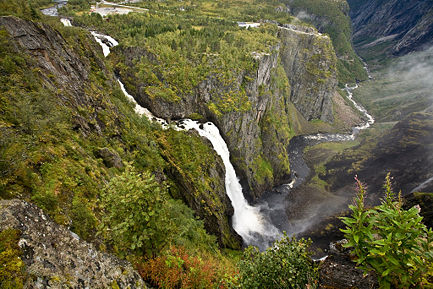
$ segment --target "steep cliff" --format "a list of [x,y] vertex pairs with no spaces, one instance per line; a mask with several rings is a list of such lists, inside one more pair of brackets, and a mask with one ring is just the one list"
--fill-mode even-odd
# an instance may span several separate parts
[[[232,161],[250,197],[254,199],[260,196],[264,191],[281,182],[288,180],[290,171],[287,157],[286,146],[294,134],[290,119],[289,105],[293,104],[303,117],[308,120],[316,119],[328,122],[333,122],[333,105],[331,97],[336,87],[336,57],[329,37],[322,35],[312,28],[291,25],[286,27],[279,27],[274,33],[272,46],[268,47],[268,51],[251,51],[249,56],[253,61],[252,68],[241,69],[233,73],[231,81],[224,80],[224,73],[212,73],[195,86],[192,92],[177,98],[156,97],[149,92],[150,83],[148,77],[144,79],[137,71],[142,67],[157,67],[163,65],[158,62],[159,56],[141,47],[121,47],[116,51],[118,62],[118,70],[127,87],[136,96],[136,100],[144,106],[149,107],[157,116],[169,119],[178,119],[186,117],[197,117],[203,120],[211,120],[218,126],[229,147]],[[154,70],[154,75],[163,83],[165,78]],[[212,60],[211,65],[218,60]]]
[[360,51],[365,50],[370,50],[375,47],[382,52],[391,53],[395,55],[403,55],[413,51],[417,51],[422,50],[432,44],[433,34],[433,3],[427,0],[417,1],[403,0],[405,1],[387,1],[369,0],[359,1],[349,0],[354,31],[353,37],[355,45]]
[[338,60],[337,64],[338,78],[340,85],[350,82],[367,80],[367,74],[363,67],[362,62],[354,52],[351,41],[352,31],[351,23],[349,13],[349,6],[346,0],[283,0],[290,13],[303,21],[311,24],[319,30],[319,32],[328,34],[331,38]]
[[231,229],[230,218],[234,211],[225,192],[223,164],[210,145],[196,134],[187,132],[164,131],[135,114],[130,104],[121,91],[109,63],[103,56],[101,49],[87,30],[71,27],[65,27],[56,19],[48,19],[45,24],[25,20],[15,17],[0,17],[1,75],[0,156],[1,198],[20,198],[33,201],[59,223],[69,226],[83,238],[94,241],[99,221],[99,194],[112,177],[122,172],[124,162],[133,162],[137,169],[151,171],[163,188],[168,186],[172,197],[183,199],[203,220],[207,231],[217,236],[220,244],[227,247],[240,248],[241,238]]

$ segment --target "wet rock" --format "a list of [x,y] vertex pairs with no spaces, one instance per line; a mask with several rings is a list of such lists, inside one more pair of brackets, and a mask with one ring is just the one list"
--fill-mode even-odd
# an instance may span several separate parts
[[121,288],[147,288],[139,275],[128,262],[119,259],[111,255],[100,252],[93,245],[74,237],[68,229],[53,222],[36,206],[27,202],[16,200],[0,200],[0,230],[2,231],[8,228],[18,229],[21,233],[19,244],[23,252],[22,259],[26,266],[26,271],[31,275],[24,288],[110,288],[115,283]]
[[334,246],[335,248],[330,250],[335,252],[330,255],[323,261],[319,264],[319,288],[347,289],[348,288],[367,289],[378,288],[377,278],[374,273],[370,273],[364,274],[362,270],[356,268],[355,263],[351,260],[349,252],[344,249],[343,250],[337,249],[341,243],[335,241]]

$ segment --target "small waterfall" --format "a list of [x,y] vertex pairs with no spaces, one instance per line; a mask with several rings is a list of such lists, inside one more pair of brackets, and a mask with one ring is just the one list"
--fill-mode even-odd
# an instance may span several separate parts
[[65,18],[61,18],[60,20],[63,25],[67,27],[71,27],[72,25],[71,21],[69,19]]
[[106,57],[108,56],[110,52],[110,48],[111,48],[118,45],[118,42],[113,38],[111,36],[100,34],[94,31],[91,31],[91,33],[94,37],[95,39],[100,45],[102,47],[104,56]]
[[[228,148],[218,129],[213,123],[209,122],[202,124],[190,119],[185,119],[178,121],[172,126],[166,120],[156,117],[147,109],[139,105],[132,96],[126,90],[123,83],[118,79],[119,84],[125,96],[135,104],[135,112],[140,115],[144,115],[149,119],[157,122],[165,129],[172,128],[178,130],[189,130],[193,129],[197,131],[199,135],[208,139],[216,152],[222,159],[226,169],[225,182],[226,193],[231,201],[234,210],[233,221],[233,228],[243,239],[246,244],[251,245],[255,245],[263,250],[270,246],[274,241],[282,236],[281,232],[265,217],[261,214],[259,206],[251,206],[244,197],[241,186],[237,177],[233,166],[230,161],[230,156]],[[119,45],[117,41],[111,37],[106,35],[91,32],[95,39],[101,46],[103,50],[104,56],[108,56],[110,52],[110,48]]]

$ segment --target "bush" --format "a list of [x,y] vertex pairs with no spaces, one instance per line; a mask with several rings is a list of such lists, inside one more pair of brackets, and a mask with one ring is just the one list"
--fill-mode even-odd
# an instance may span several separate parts
[[401,195],[396,199],[392,191],[389,173],[384,186],[385,192],[385,198],[380,205],[371,209],[366,209],[364,203],[365,189],[362,183],[356,178],[359,191],[354,204],[348,207],[352,210],[352,217],[343,217],[342,221],[347,227],[343,231],[348,241],[345,247],[354,247],[353,252],[357,265],[366,272],[375,271],[378,277],[381,288],[410,288],[414,286],[420,286],[422,280],[427,274],[433,260],[432,240],[433,232],[421,223],[422,219],[416,206],[406,210],[402,209]]
[[[101,232],[105,234],[106,239],[112,243],[119,252],[125,253],[129,251],[139,256],[155,256],[161,251],[173,244],[183,246],[189,249],[217,250],[216,238],[205,231],[203,222],[195,218],[192,210],[179,200],[172,199],[169,195],[164,184],[160,185],[149,172],[138,173],[135,168],[128,164],[124,172],[110,181],[102,194],[101,203],[105,213],[102,218]],[[89,222],[92,218],[87,218]]]
[[256,247],[248,247],[244,253],[244,258],[240,264],[240,284],[242,288],[316,288],[317,270],[313,265],[308,248],[311,244],[311,240],[302,239],[298,240],[285,236],[282,240],[275,242],[273,247],[269,248],[264,252],[260,252]]
[[159,288],[235,288],[237,279],[236,272],[230,264],[225,264],[211,256],[196,256],[190,255],[183,247],[171,247],[165,254],[156,258],[150,260],[143,265],[139,265],[139,271],[143,278]]
[[169,237],[174,229],[169,221],[167,209],[164,208],[167,196],[161,192],[160,186],[148,172],[140,173],[136,172],[132,166],[128,165],[124,173],[113,178],[109,183],[102,195],[102,205],[106,212],[103,217],[102,222],[102,230],[107,233],[107,238],[111,239],[116,247],[122,251],[126,251],[131,250],[136,253],[149,255],[157,253],[166,244],[170,242]]

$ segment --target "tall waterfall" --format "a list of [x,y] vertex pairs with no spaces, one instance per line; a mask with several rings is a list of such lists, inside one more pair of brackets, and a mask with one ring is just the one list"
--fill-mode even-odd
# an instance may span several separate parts
[[226,171],[225,178],[225,186],[227,194],[231,201],[234,208],[233,225],[234,230],[242,237],[245,243],[255,245],[264,248],[270,245],[275,240],[281,237],[281,232],[268,220],[261,214],[259,207],[249,205],[243,194],[241,186],[237,177],[233,166],[230,161],[230,156],[228,148],[224,140],[221,136],[217,127],[213,123],[208,122],[203,125],[189,119],[185,119],[178,122],[184,126],[186,130],[194,129],[202,136],[208,139],[212,144],[214,149],[222,159],[224,163]]
[[[139,105],[131,95],[126,90],[122,82],[118,79],[121,88],[125,96],[135,104],[135,111],[137,114],[144,115],[153,121],[157,122],[165,129],[170,127],[177,130],[189,130],[193,129],[197,131],[199,135],[208,139],[216,152],[222,159],[226,170],[225,179],[225,184],[226,192],[231,202],[234,209],[234,213],[232,221],[234,230],[241,236],[246,244],[256,245],[262,249],[264,249],[273,243],[272,242],[282,236],[281,232],[260,212],[260,207],[249,205],[243,194],[241,186],[237,177],[233,166],[230,161],[230,156],[228,148],[218,129],[213,123],[209,122],[202,124],[190,119],[184,119],[177,122],[170,126],[165,120],[156,117],[147,109]],[[110,48],[119,45],[117,41],[109,36],[101,34],[95,32],[91,32],[103,50],[104,56],[108,56],[110,52]]]

